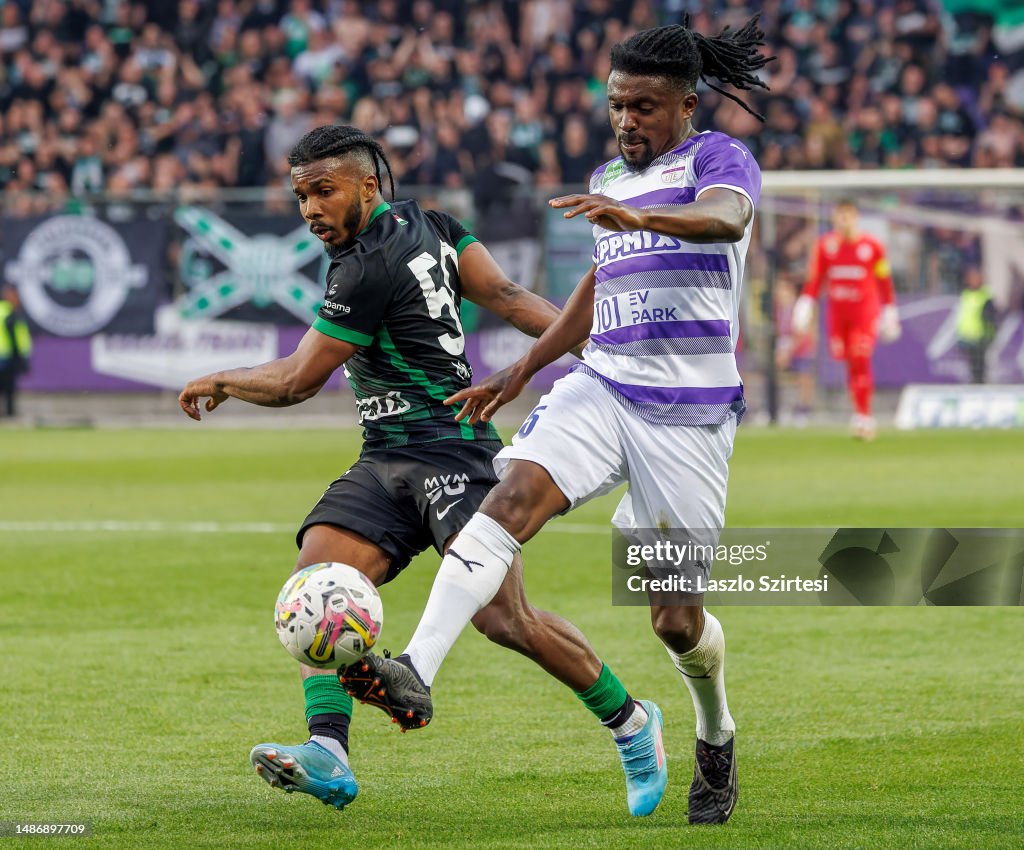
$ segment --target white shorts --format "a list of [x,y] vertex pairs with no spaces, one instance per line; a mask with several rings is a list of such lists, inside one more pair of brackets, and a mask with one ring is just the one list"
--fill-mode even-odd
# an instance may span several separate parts
[[513,439],[513,444],[500,451],[494,461],[499,476],[511,460],[529,460],[543,467],[570,502],[570,510],[627,482],[630,486],[611,520],[620,529],[721,529],[724,525],[728,467],[737,425],[735,418],[716,426],[680,426],[649,423],[620,404],[598,379],[576,371],[558,380],[548,394],[544,395]]

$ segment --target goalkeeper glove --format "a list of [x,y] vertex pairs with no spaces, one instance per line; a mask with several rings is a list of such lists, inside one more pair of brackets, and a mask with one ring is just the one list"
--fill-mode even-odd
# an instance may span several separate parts
[[801,334],[806,332],[810,328],[814,307],[814,299],[807,295],[801,295],[795,302],[792,313],[792,327],[795,332]]
[[879,336],[882,342],[892,342],[898,339],[901,335],[901,326],[899,321],[897,308],[895,304],[888,304],[883,307],[881,312],[879,324]]

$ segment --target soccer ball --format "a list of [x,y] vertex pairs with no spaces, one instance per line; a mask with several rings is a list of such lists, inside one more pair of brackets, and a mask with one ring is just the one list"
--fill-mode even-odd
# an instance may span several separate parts
[[334,669],[357,661],[369,651],[378,639],[383,623],[383,608],[380,596],[369,579],[353,567],[342,563],[321,563],[306,567],[291,576],[278,595],[275,611],[275,625],[279,639],[288,652],[299,661],[312,667]]

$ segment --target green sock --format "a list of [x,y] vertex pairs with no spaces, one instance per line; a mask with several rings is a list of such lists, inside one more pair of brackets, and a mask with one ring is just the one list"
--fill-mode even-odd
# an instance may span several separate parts
[[629,697],[628,693],[623,685],[605,663],[595,684],[583,692],[576,692],[576,695],[583,703],[599,720],[603,720],[613,715],[620,710]]
[[312,717],[325,714],[341,714],[351,717],[353,704],[351,696],[344,690],[336,675],[314,675],[307,678],[303,682],[305,698],[305,713],[307,721]]

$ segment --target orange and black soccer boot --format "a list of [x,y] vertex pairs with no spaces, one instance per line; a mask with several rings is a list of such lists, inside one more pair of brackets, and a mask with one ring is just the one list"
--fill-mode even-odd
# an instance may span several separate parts
[[369,653],[360,660],[339,670],[339,679],[346,692],[359,701],[379,708],[404,730],[423,728],[431,721],[433,710],[429,687],[425,685],[413,666],[410,657],[405,654],[392,658],[386,650],[383,657]]

